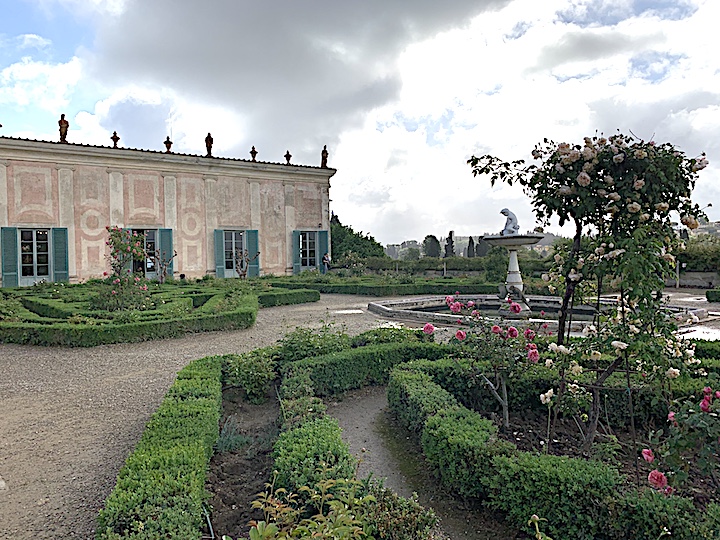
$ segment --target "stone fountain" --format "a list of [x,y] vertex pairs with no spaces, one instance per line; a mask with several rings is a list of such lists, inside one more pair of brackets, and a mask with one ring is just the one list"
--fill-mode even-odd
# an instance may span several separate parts
[[525,318],[530,316],[532,312],[526,298],[523,293],[523,283],[518,261],[518,248],[533,245],[540,241],[545,236],[541,234],[529,234],[523,235],[519,234],[519,226],[515,214],[506,208],[500,212],[507,217],[503,231],[498,235],[483,236],[483,240],[494,246],[505,246],[509,252],[509,260],[507,276],[501,295],[503,297],[507,296],[516,303],[520,305],[520,313],[511,313],[509,304],[503,303],[500,308],[501,315],[512,318]]

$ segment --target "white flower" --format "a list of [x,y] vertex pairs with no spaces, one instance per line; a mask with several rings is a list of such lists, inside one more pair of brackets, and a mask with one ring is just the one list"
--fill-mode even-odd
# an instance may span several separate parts
[[645,222],[649,220],[651,216],[650,215],[649,213],[642,213],[639,218],[640,222]]
[[614,184],[614,180],[612,176],[606,175],[603,179],[606,185],[611,186],[615,185]]
[[558,194],[562,196],[572,195],[572,190],[573,189],[568,186],[561,186],[558,190]]
[[556,163],[555,166],[556,171],[561,174],[562,174],[565,172],[565,168],[560,163]]
[[630,213],[638,213],[641,209],[641,205],[636,202],[631,202],[633,203],[628,204],[627,208]]
[[552,398],[554,395],[554,391],[555,390],[551,389],[544,393],[545,394],[540,394],[540,399],[542,404],[548,404],[551,402]]
[[545,366],[548,368],[552,368],[554,364],[553,360],[551,359],[547,359],[545,362]]
[[594,149],[590,146],[587,146],[583,148],[582,153],[583,158],[587,161],[591,161],[592,160],[596,157],[596,153]]
[[558,264],[563,264],[564,261],[563,260],[562,256],[558,254],[555,254],[554,259],[555,263]]
[[596,361],[600,360],[601,356],[602,356],[600,352],[595,350],[592,350],[589,356],[591,360]]
[[642,179],[638,179],[633,182],[633,187],[635,190],[639,190],[645,185],[645,181]]
[[634,154],[637,159],[645,159],[647,156],[648,155],[646,151],[642,149],[636,149],[634,153]]
[[582,331],[583,336],[588,337],[597,335],[597,330],[595,326],[591,324],[592,325],[585,326]]
[[548,349],[551,352],[557,352],[558,350],[558,346],[555,342],[549,344]]
[[568,385],[568,389],[570,393],[575,394],[580,390],[580,388],[578,384],[570,383]]
[[613,160],[615,164],[620,163],[624,160],[624,156],[625,157],[623,153],[619,153],[615,155],[614,154]]
[[680,373],[679,369],[670,367],[666,372],[665,375],[670,379],[674,379],[679,377]]
[[557,351],[558,353],[567,355],[571,352],[568,348],[563,345],[558,345],[557,347]]
[[621,196],[616,192],[613,192],[608,195],[608,196],[612,201],[617,202],[621,200]]
[[583,372],[583,368],[576,361],[572,361],[569,368],[572,375],[577,376]]
[[693,348],[689,348],[685,350],[685,355],[688,357],[694,357],[695,353],[695,351]]
[[581,273],[576,272],[575,270],[571,270],[569,274],[568,273],[568,278],[572,281],[580,281],[583,277]]
[[558,150],[557,150],[560,155],[565,155],[569,153],[571,148],[571,146],[567,143],[560,143],[558,146]]
[[666,253],[662,255],[662,257],[666,262],[671,263],[675,263],[675,258],[673,255],[669,253]]
[[696,161],[692,168],[693,172],[696,172],[701,170],[705,168],[709,163],[707,159],[703,157],[703,158],[700,159]]
[[623,350],[627,349],[628,345],[627,343],[617,340],[611,342],[611,344],[615,349],[619,350]]
[[579,185],[583,187],[587,187],[591,182],[591,178],[587,173],[583,171],[578,175],[576,180]]
[[659,212],[666,212],[669,208],[669,204],[665,202],[660,202],[662,203],[658,203],[655,205],[655,209]]

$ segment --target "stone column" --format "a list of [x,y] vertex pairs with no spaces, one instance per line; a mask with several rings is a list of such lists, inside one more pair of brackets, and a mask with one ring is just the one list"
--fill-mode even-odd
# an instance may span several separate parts
[[7,190],[8,186],[7,175],[7,160],[0,160],[0,226],[4,227],[9,225],[8,207]]
[[124,227],[124,179],[122,173],[108,169],[109,177],[109,226],[115,226]]
[[74,167],[65,168],[63,167],[58,167],[58,200],[59,226],[67,228],[68,232],[68,270],[70,282],[77,281],[77,266],[75,236],[76,232],[75,225],[74,172]]

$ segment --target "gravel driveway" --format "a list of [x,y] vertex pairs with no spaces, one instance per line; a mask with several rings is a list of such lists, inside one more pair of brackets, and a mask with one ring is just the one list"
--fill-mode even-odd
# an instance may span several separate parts
[[242,352],[269,345],[298,326],[319,327],[324,323],[346,324],[348,333],[354,334],[377,326],[377,318],[366,311],[368,298],[348,295],[323,295],[318,303],[259,309],[256,325],[247,330],[189,335],[179,339],[130,344],[106,345],[88,349],[51,348],[0,344],[0,540],[93,538],[96,515],[114,485],[117,473],[136,444],[150,416],[159,405],[178,371],[192,360],[210,355]]

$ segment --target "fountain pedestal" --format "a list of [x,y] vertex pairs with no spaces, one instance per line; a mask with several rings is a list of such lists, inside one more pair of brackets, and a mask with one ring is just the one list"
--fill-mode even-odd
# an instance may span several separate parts
[[518,250],[522,247],[533,245],[540,241],[545,236],[540,234],[529,234],[525,235],[513,234],[507,235],[498,235],[484,236],[483,240],[494,246],[503,246],[507,248],[509,252],[509,259],[508,270],[505,285],[507,293],[513,301],[520,305],[521,309],[520,313],[512,313],[509,309],[509,304],[502,305],[500,309],[501,314],[506,317],[524,318],[528,317],[532,313],[523,294],[523,283],[518,261]]

